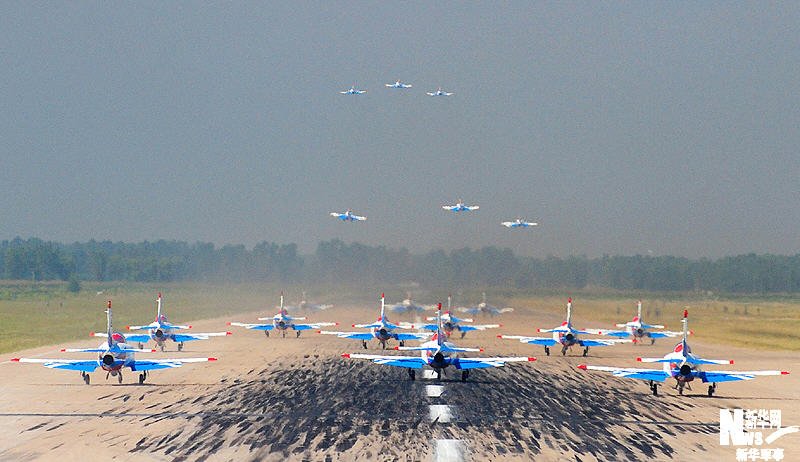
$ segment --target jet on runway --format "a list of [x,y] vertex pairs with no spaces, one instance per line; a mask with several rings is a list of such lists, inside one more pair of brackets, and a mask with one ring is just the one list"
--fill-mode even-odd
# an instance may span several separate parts
[[287,311],[297,311],[314,312],[326,310],[335,306],[331,304],[315,304],[311,303],[306,300],[306,294],[303,290],[301,302],[300,300],[297,306],[289,305],[285,307]]
[[688,310],[684,310],[683,319],[683,337],[673,350],[662,358],[637,358],[638,362],[657,363],[663,363],[663,369],[624,368],[616,367],[578,365],[579,369],[609,372],[618,377],[630,378],[648,381],[652,394],[657,396],[658,392],[657,386],[672,378],[676,381],[675,388],[681,396],[686,388],[691,389],[691,383],[696,379],[703,383],[710,383],[707,392],[709,397],[713,396],[717,387],[717,383],[753,379],[757,376],[788,375],[789,371],[770,370],[748,371],[703,371],[700,366],[707,365],[726,365],[733,364],[733,360],[727,360],[705,359],[693,354],[687,340],[689,334],[688,325]]
[[399,313],[419,312],[420,313],[428,310],[428,308],[424,306],[415,304],[411,299],[410,295],[407,295],[408,298],[404,299],[401,303],[393,305],[390,309],[392,312]]
[[410,84],[405,84],[398,80],[395,83],[391,84],[385,84],[386,87],[400,89],[410,88],[413,86]]
[[243,327],[254,330],[262,330],[268,338],[269,332],[275,329],[281,331],[282,337],[286,338],[286,333],[288,329],[292,329],[296,331],[296,337],[300,336],[301,332],[305,330],[318,329],[323,327],[339,325],[335,322],[325,322],[302,324],[294,321],[305,320],[307,317],[295,317],[289,316],[284,305],[284,296],[281,291],[279,312],[272,317],[268,317],[258,318],[258,320],[271,320],[271,323],[251,323],[229,322],[227,325]]
[[399,346],[404,346],[406,340],[425,340],[432,334],[424,333],[395,332],[395,330],[404,328],[390,322],[385,312],[385,296],[381,293],[381,305],[380,316],[376,322],[365,324],[354,324],[351,326],[357,328],[372,329],[368,332],[346,332],[320,331],[319,334],[334,335],[340,338],[355,339],[361,340],[363,348],[367,350],[367,341],[374,338],[380,342],[382,349],[386,349],[386,342],[391,339],[399,341]]
[[119,384],[123,382],[122,369],[127,367],[132,371],[140,372],[139,377],[139,384],[144,383],[150,370],[181,367],[185,363],[216,361],[214,357],[196,358],[136,360],[133,353],[140,352],[155,352],[155,349],[149,350],[133,348],[127,345],[125,336],[118,332],[113,332],[111,301],[108,301],[107,310],[107,327],[106,340],[96,348],[78,349],[62,349],[61,352],[85,352],[98,353],[98,358],[93,360],[51,359],[29,358],[13,358],[12,361],[24,363],[40,363],[49,368],[55,369],[79,371],[85,384],[89,385],[90,381],[89,373],[94,371],[99,367],[107,372],[106,379],[110,376],[116,376]]
[[552,338],[540,337],[531,337],[515,335],[498,335],[498,338],[507,339],[516,339],[523,343],[543,345],[546,355],[550,356],[550,347],[560,344],[562,347],[562,355],[566,355],[567,350],[575,346],[584,347],[583,356],[587,356],[590,346],[608,346],[620,343],[627,343],[631,340],[615,339],[587,339],[585,340],[579,339],[579,334],[589,334],[590,332],[583,330],[574,329],[571,324],[571,315],[572,301],[569,297],[567,305],[567,319],[558,327],[550,329],[537,329],[537,332],[545,333],[549,332],[553,333]]
[[458,308],[458,311],[469,314],[475,316],[482,313],[487,314],[493,317],[497,315],[509,312],[513,312],[514,309],[509,307],[501,308],[496,307],[491,305],[487,303],[485,291],[482,295],[482,302],[475,306],[469,307],[462,307]]
[[[638,300],[637,307],[637,315],[630,322],[624,323],[616,324],[617,327],[624,327],[624,330],[587,329],[591,334],[603,335],[624,338],[632,338],[632,342],[636,344],[641,343],[644,338],[650,338],[650,345],[654,344],[656,338],[667,338],[680,336],[682,332],[664,331],[653,331],[650,329],[663,329],[664,325],[651,325],[644,323],[642,315],[642,302]],[[693,333],[690,330],[689,334]]]
[[[467,332],[471,331],[502,327],[500,324],[487,324],[483,325],[463,324],[473,322],[473,320],[465,318],[464,319],[458,318],[451,313],[451,296],[448,296],[448,310],[441,315],[441,329],[449,337],[453,331],[458,330],[461,334],[460,338],[463,339]],[[419,327],[426,330],[437,331],[440,326],[437,324],[426,324]],[[437,316],[427,317],[426,320],[438,320]],[[411,327],[417,327],[413,325]]]
[[[217,337],[231,335],[231,332],[199,333],[188,334],[182,333],[178,333],[177,330],[184,329],[190,329],[191,325],[175,325],[168,323],[166,315],[162,314],[162,296],[159,292],[156,300],[157,306],[157,315],[155,321],[147,325],[135,326],[127,326],[127,330],[147,330],[148,334],[130,335],[126,336],[126,341],[131,342],[138,342],[138,347],[143,349],[143,344],[152,339],[159,346],[162,352],[165,350],[165,345],[168,339],[176,343],[178,351],[182,351],[184,342],[199,340],[207,340],[211,337]],[[91,335],[99,337],[105,337],[104,333],[95,333]]]
[[505,221],[500,224],[508,228],[521,228],[534,227],[539,225],[535,222],[529,222],[525,221],[521,218],[517,218],[516,220],[512,221]]
[[449,366],[461,371],[461,382],[466,381],[471,369],[497,367],[502,367],[508,362],[521,362],[536,361],[534,357],[498,357],[474,358],[458,357],[455,353],[466,352],[479,352],[484,350],[475,348],[460,348],[445,340],[448,338],[441,327],[441,304],[439,304],[439,328],[430,341],[424,343],[417,347],[396,347],[397,350],[408,351],[419,351],[421,356],[398,356],[346,353],[342,357],[352,359],[365,359],[370,360],[378,364],[404,368],[408,369],[409,378],[413,381],[416,376],[416,370],[430,367],[436,372],[437,378],[441,379],[443,373]]
[[364,221],[367,219],[365,216],[361,216],[355,215],[349,208],[344,212],[330,212],[330,216],[337,218],[343,221],[352,221],[350,222],[359,221]]

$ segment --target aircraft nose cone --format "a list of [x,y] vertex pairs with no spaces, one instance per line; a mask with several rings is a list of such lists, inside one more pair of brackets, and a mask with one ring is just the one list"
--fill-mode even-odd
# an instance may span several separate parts
[[388,333],[386,329],[385,328],[381,328],[379,331],[379,333],[383,338],[383,336],[387,336]]
[[565,339],[570,342],[574,340],[575,337],[574,336],[572,333],[569,333],[565,335]]
[[640,328],[638,328],[636,332],[640,336],[644,334],[644,329]]
[[691,367],[689,365],[685,364],[680,367],[680,374],[684,376],[686,376],[690,375],[691,371]]
[[156,337],[161,338],[165,335],[164,334],[162,330],[158,329],[155,333]]
[[103,356],[102,361],[104,365],[109,366],[113,365],[114,361],[114,357],[110,354],[107,354]]

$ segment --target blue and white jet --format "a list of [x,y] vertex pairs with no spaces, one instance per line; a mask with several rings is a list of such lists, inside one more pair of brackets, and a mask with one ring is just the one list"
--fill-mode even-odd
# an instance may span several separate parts
[[652,394],[657,396],[658,392],[657,387],[668,379],[673,378],[676,382],[675,388],[681,396],[686,388],[691,389],[691,383],[696,380],[705,383],[709,383],[707,394],[710,398],[715,393],[718,383],[753,379],[757,376],[764,376],[787,375],[789,371],[770,370],[748,371],[703,371],[700,366],[707,365],[733,365],[733,360],[704,359],[693,354],[687,340],[689,334],[688,325],[688,310],[684,310],[683,319],[683,337],[673,350],[662,358],[637,358],[638,362],[655,363],[663,363],[663,369],[624,368],[616,367],[578,365],[578,369],[609,372],[618,377],[630,378],[648,381]]
[[538,223],[534,222],[527,222],[521,218],[517,218],[517,219],[513,221],[509,221],[501,222],[501,225],[511,229],[516,228],[525,228],[538,226]]
[[281,331],[282,337],[286,338],[286,333],[289,328],[296,332],[296,337],[299,337],[302,331],[307,330],[317,330],[323,327],[339,325],[335,322],[303,323],[296,323],[295,321],[305,320],[307,317],[295,317],[289,316],[284,304],[284,296],[281,292],[279,312],[272,317],[257,318],[261,321],[270,320],[273,322],[267,323],[251,323],[229,322],[228,325],[233,326],[245,327],[247,329],[264,331],[265,335],[269,338],[269,332],[273,330]]
[[608,346],[620,343],[629,343],[631,340],[619,339],[580,339],[579,334],[591,334],[586,330],[582,330],[574,329],[571,324],[571,317],[572,299],[569,298],[567,304],[567,319],[558,327],[550,329],[537,329],[537,332],[546,333],[553,333],[552,338],[542,337],[531,337],[515,335],[498,335],[498,338],[519,340],[521,343],[525,343],[544,346],[545,354],[550,356],[550,347],[561,344],[562,348],[561,351],[562,355],[566,355],[566,352],[574,346],[583,347],[583,357],[587,356],[590,347]]
[[[626,328],[622,330],[587,329],[590,333],[622,338],[631,338],[634,344],[638,344],[642,342],[644,338],[649,338],[651,346],[657,338],[666,338],[679,337],[682,332],[666,331],[654,331],[650,329],[664,329],[664,325],[652,325],[644,323],[642,316],[642,302],[638,300],[637,307],[637,314],[630,322],[617,324],[615,326]],[[689,334],[693,333],[690,330]]]
[[391,323],[388,318],[385,312],[385,296],[381,293],[381,303],[380,316],[376,322],[364,324],[353,324],[352,327],[357,328],[372,329],[368,332],[348,332],[320,331],[319,334],[334,335],[340,338],[353,339],[361,340],[363,348],[367,350],[367,340],[376,339],[380,342],[382,349],[386,349],[386,342],[392,339],[397,340],[400,346],[405,346],[405,341],[410,340],[425,340],[432,335],[428,333],[394,332],[395,330],[403,328],[402,326]]
[[514,311],[514,309],[509,307],[500,308],[487,303],[485,291],[482,295],[482,302],[475,306],[467,307],[458,307],[458,311],[475,316],[479,314],[487,314],[493,317],[497,315]]
[[[348,353],[342,354],[342,358],[357,359],[365,359],[370,360],[378,364],[404,368],[408,369],[409,379],[415,380],[417,370],[427,367],[433,369],[440,380],[444,371],[450,367],[461,371],[461,382],[466,381],[471,369],[501,367],[510,362],[527,362],[537,360],[532,357],[500,357],[474,358],[458,357],[456,353],[467,352],[482,352],[484,349],[458,347],[451,343],[446,341],[447,337],[441,326],[441,318],[438,319],[440,327],[431,340],[416,347],[396,347],[397,350],[408,351],[419,351],[421,356],[396,356]],[[441,313],[441,304],[439,304],[439,316]]]
[[461,199],[454,205],[443,205],[442,207],[444,210],[456,212],[466,212],[478,210],[480,207],[476,205],[466,205]]
[[[188,334],[184,333],[178,333],[177,331],[183,329],[191,329],[192,325],[174,325],[169,323],[166,315],[162,314],[162,296],[159,292],[156,300],[157,306],[157,315],[154,322],[146,325],[134,326],[127,326],[127,330],[147,330],[148,334],[142,334],[128,335],[125,339],[129,342],[138,342],[139,348],[143,348],[144,344],[152,339],[160,348],[163,353],[167,340],[177,343],[178,352],[182,350],[185,342],[199,340],[207,340],[211,337],[219,337],[231,335],[231,332],[197,333]],[[98,333],[93,333],[94,336],[102,337],[106,334]]]
[[397,80],[395,83],[391,84],[385,84],[385,86],[389,88],[402,89],[411,88],[412,86],[411,84],[407,84],[400,82],[402,81]]
[[429,308],[425,306],[414,303],[411,298],[410,294],[407,294],[407,298],[401,302],[392,306],[390,309],[392,312],[399,313],[406,313],[415,312],[420,313],[428,310]]
[[358,221],[364,221],[368,218],[364,216],[355,215],[350,208],[343,212],[330,212],[330,216],[337,218],[343,221],[349,221],[353,222]]
[[326,310],[335,306],[331,304],[317,304],[311,303],[306,300],[306,294],[304,290],[302,293],[302,299],[298,302],[297,306],[289,305],[285,307],[287,311],[295,311],[314,312]]
[[353,84],[350,89],[343,91],[338,92],[341,94],[350,95],[359,95],[367,92],[365,91],[367,90],[357,90]]
[[427,92],[427,95],[432,96],[450,96],[454,94],[455,93],[443,91],[441,87],[440,87],[434,92]]
[[[449,337],[453,331],[459,331],[462,335],[459,337],[463,339],[467,332],[471,331],[488,329],[501,327],[501,324],[487,324],[483,325],[463,324],[473,322],[473,320],[468,318],[458,318],[451,313],[451,296],[448,296],[448,309],[440,316],[441,320],[441,329]],[[426,324],[419,327],[426,330],[437,331],[440,327],[438,324]],[[435,321],[439,319],[436,315],[425,319],[429,321]]]
[[98,367],[107,372],[106,379],[110,376],[116,376],[119,384],[123,382],[122,369],[127,368],[135,372],[139,372],[139,384],[143,384],[151,370],[181,367],[185,363],[216,361],[214,357],[197,358],[136,360],[133,353],[142,352],[150,353],[157,350],[133,348],[126,343],[126,339],[124,335],[113,330],[111,304],[108,300],[107,311],[107,325],[106,340],[96,348],[78,349],[61,349],[62,352],[83,352],[98,353],[98,358],[94,360],[23,358],[14,358],[10,361],[25,363],[40,363],[49,368],[53,369],[79,371],[86,385],[90,384],[90,373],[95,371]]

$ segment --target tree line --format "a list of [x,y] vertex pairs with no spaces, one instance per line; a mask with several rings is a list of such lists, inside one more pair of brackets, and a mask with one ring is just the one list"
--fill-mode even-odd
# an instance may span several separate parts
[[779,293],[800,292],[800,254],[791,256],[750,254],[712,259],[694,259],[670,256],[605,256],[594,258],[582,256],[536,258],[516,256],[511,250],[491,246],[478,249],[436,250],[421,254],[412,254],[405,248],[398,249],[332,240],[320,242],[312,255],[301,255],[295,244],[260,243],[250,248],[240,245],[216,246],[210,243],[159,240],[152,242],[127,243],[95,240],[65,244],[33,238],[25,239],[18,238],[0,242],[0,274],[5,279],[170,282],[183,281],[216,282],[245,282],[393,284],[413,281],[427,286],[455,288],[476,287],[504,287],[524,289],[581,289],[589,286],[625,290],[660,291],[712,291],[730,293]]

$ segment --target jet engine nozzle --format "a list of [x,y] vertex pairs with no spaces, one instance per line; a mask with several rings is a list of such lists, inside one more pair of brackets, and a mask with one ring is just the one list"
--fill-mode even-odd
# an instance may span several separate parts
[[644,335],[644,329],[642,328],[637,328],[636,333],[639,337],[640,336]]
[[687,364],[685,364],[681,366],[679,370],[681,375],[683,376],[687,376],[691,374],[692,368]]
[[155,333],[155,336],[158,338],[162,338],[164,337],[164,333],[161,329],[157,329]]
[[567,341],[571,342],[575,340],[575,338],[574,334],[570,333],[567,333],[564,337]]
[[115,361],[114,356],[110,354],[106,354],[102,357],[102,361],[104,365],[109,366],[113,365]]

